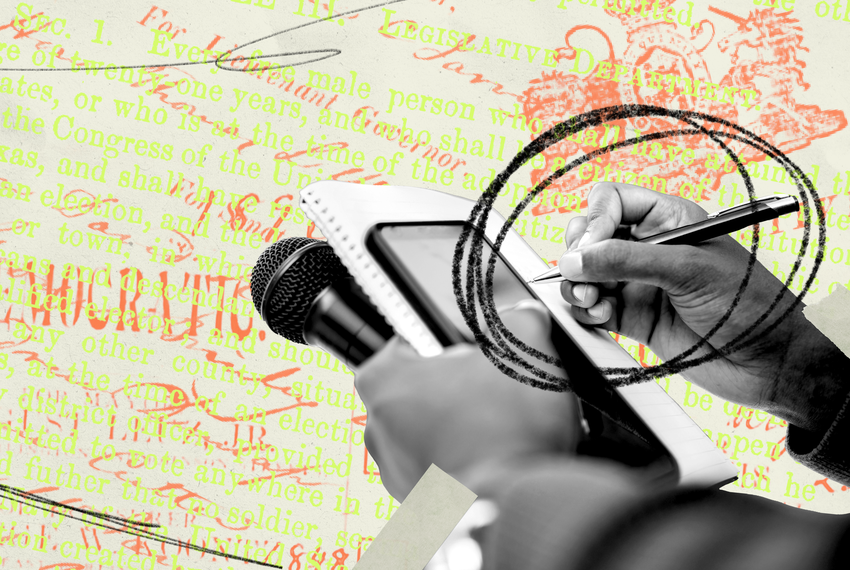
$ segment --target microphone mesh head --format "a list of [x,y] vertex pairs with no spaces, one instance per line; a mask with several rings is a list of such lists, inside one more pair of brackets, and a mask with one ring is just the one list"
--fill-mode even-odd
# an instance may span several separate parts
[[[347,270],[330,246],[319,240],[300,237],[282,239],[268,247],[260,256],[251,274],[251,293],[255,308],[268,316],[266,321],[273,332],[299,344],[306,344],[303,334],[304,324],[312,304],[321,291],[339,279],[348,276]],[[267,287],[274,277],[277,270],[287,262],[291,263],[270,291],[266,292]],[[263,303],[269,304],[264,308]]]

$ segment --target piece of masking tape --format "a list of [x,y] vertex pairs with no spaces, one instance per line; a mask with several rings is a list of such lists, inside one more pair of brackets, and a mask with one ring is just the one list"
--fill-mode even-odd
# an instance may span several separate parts
[[803,311],[805,317],[838,347],[845,355],[850,356],[850,291],[840,284],[833,292],[816,304],[805,307]]
[[422,570],[428,563],[477,498],[476,494],[432,464],[375,539],[357,564],[354,570]]

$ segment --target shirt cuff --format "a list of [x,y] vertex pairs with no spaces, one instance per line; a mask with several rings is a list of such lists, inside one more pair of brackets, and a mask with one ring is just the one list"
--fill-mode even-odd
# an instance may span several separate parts
[[849,393],[833,422],[823,433],[811,432],[790,424],[787,431],[786,446],[790,456],[804,465],[832,479],[845,485],[850,485],[850,437],[850,395]]

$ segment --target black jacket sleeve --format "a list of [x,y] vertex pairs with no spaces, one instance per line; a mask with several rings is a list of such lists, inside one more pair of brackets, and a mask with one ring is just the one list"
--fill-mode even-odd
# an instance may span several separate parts
[[789,424],[786,442],[786,447],[791,457],[813,470],[823,474],[833,480],[850,486],[850,394],[849,393],[834,421],[824,433],[813,433]]
[[500,514],[485,543],[485,570],[521,569],[526,570],[688,570],[745,568],[749,570],[817,570],[848,567],[843,549],[850,549],[850,520],[845,516],[827,515],[794,508],[763,498],[717,490],[671,489],[659,490],[616,464],[578,458],[571,460],[552,460],[528,466],[499,499]]

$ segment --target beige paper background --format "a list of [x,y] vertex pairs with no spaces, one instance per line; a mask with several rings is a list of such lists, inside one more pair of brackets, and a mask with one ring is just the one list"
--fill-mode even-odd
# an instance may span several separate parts
[[[330,48],[342,51],[335,57],[295,68],[294,86],[288,91],[261,79],[215,69],[212,65],[168,66],[179,60],[150,54],[154,27],[178,33],[173,42],[203,48],[220,35],[217,48],[226,49],[314,19],[297,14],[299,3],[277,0],[272,8],[221,0],[158,5],[145,25],[139,23],[153,7],[143,3],[38,3],[27,9],[67,21],[59,34],[47,30],[17,38],[12,26],[0,29],[0,42],[19,47],[20,59],[10,62],[6,45],[0,48],[0,77],[13,80],[15,94],[0,93],[0,110],[44,119],[44,133],[36,134],[3,126],[0,145],[38,152],[39,168],[2,164],[0,177],[31,187],[30,202],[0,197],[0,246],[7,261],[13,252],[53,262],[55,288],[64,263],[111,270],[112,286],[92,285],[92,301],[120,307],[119,271],[133,266],[154,281],[166,270],[168,283],[208,286],[195,257],[201,255],[252,265],[266,243],[256,248],[223,242],[221,226],[235,218],[226,207],[212,205],[208,238],[185,236],[159,226],[165,213],[197,219],[201,210],[191,197],[200,176],[208,187],[259,198],[255,212],[246,212],[246,227],[267,229],[276,219],[269,216],[271,202],[298,204],[298,175],[432,187],[474,199],[481,193],[463,188],[462,172],[483,176],[499,171],[529,134],[492,124],[488,107],[513,112],[515,96],[493,92],[495,81],[508,93],[523,94],[533,80],[554,69],[540,65],[546,49],[563,48],[565,31],[579,25],[596,25],[609,36],[618,59],[630,45],[624,26],[598,6],[576,0],[557,8],[560,0],[469,2],[411,0],[391,5],[393,18],[541,47],[531,64],[523,47],[517,60],[468,51],[424,60],[450,48],[380,35],[385,13],[378,9],[307,27],[256,45],[264,54]],[[175,335],[92,327],[83,313],[74,325],[54,312],[47,327],[64,332],[54,349],[13,337],[16,323],[34,324],[33,310],[5,300],[12,279],[30,278],[7,264],[3,269],[0,334],[7,360],[0,411],[0,422],[28,426],[65,437],[78,428],[77,451],[69,454],[0,439],[0,460],[12,451],[12,466],[0,483],[38,492],[54,500],[127,517],[142,509],[174,539],[190,540],[194,526],[211,528],[217,538],[273,552],[269,561],[293,568],[326,567],[336,558],[350,568],[365,546],[385,525],[389,498],[361,441],[366,411],[355,394],[351,375],[316,366],[316,350],[297,345],[296,363],[269,356],[271,342],[280,342],[257,317],[237,316],[235,327],[260,331],[255,354],[209,345],[209,330],[217,324],[217,312],[170,301]],[[450,186],[413,179],[413,161],[423,156],[375,136],[371,124],[365,135],[318,124],[319,108],[308,100],[317,91],[293,93],[308,81],[309,69],[349,80],[352,71],[371,88],[368,99],[341,93],[331,104],[329,92],[319,104],[349,115],[366,104],[396,125],[404,118],[415,133],[426,128],[436,140],[459,127],[467,140],[507,137],[503,161],[451,153],[456,175]],[[177,548],[84,526],[78,521],[23,511],[6,500],[0,506],[1,538],[24,531],[46,537],[46,552],[15,546],[1,549],[4,567],[48,568],[63,561],[85,567],[85,546],[159,556],[156,567],[171,565]],[[799,1],[793,13],[802,29],[807,91],[797,88],[792,95],[798,103],[848,113],[846,47],[850,22],[817,16],[815,3]],[[216,418],[192,408],[170,417],[169,421],[210,432],[207,447],[133,435],[125,422],[159,406],[119,392],[124,378],[137,379],[166,385],[211,398],[222,391]],[[742,470],[767,467],[770,491],[727,486],[730,491],[757,494],[802,508],[831,513],[848,512],[848,490],[795,463],[785,452],[775,461],[746,451],[736,454]],[[70,54],[114,64],[148,65],[168,83],[184,79],[222,86],[220,102],[165,90],[166,103],[151,91],[150,73],[136,86],[80,72],[22,72],[9,69],[32,66],[32,54],[59,44]],[[62,116],[74,117],[74,127],[173,145],[173,158],[167,161],[123,152],[108,161],[104,183],[58,173],[61,158],[101,165],[104,150],[53,134],[55,120],[65,137],[68,121]],[[293,179],[286,185],[275,183],[275,151],[259,145],[243,149],[239,159],[260,165],[257,179],[220,171],[220,157],[245,143],[255,125],[268,121],[278,136],[292,135]],[[846,128],[789,155],[807,173],[820,166],[817,189],[826,198],[847,184]],[[69,216],[41,205],[40,198],[58,187],[113,197],[126,207],[140,207],[150,228],[87,213]],[[21,411],[17,400],[30,384],[77,405],[114,407],[118,420],[113,434],[107,426]],[[703,429],[770,443],[780,442],[785,430],[759,417],[737,420],[717,397],[708,409],[684,408]],[[693,21],[711,20],[717,33],[702,55],[715,83],[731,68],[730,57],[717,49],[717,40],[734,32],[738,25],[707,10],[711,5],[742,17],[762,7],[747,3],[699,1],[693,4]],[[387,113],[392,89],[476,105],[473,122],[406,109]],[[52,470],[73,464],[76,472],[107,480],[103,494],[58,488],[27,479],[27,463],[34,456]],[[268,377],[257,390],[172,369],[176,357],[200,362],[226,361]],[[807,302],[824,299],[833,283],[848,283],[850,246],[845,227],[828,227],[829,247],[844,252],[839,262],[824,261]],[[293,486],[294,500],[257,495],[246,488],[194,480],[199,464],[248,479],[266,477]],[[60,376],[51,379],[27,375],[32,362],[51,358],[61,376],[85,360],[89,370],[109,376],[109,391],[85,390]],[[119,186],[120,173],[136,167],[147,177],[183,173],[187,182],[180,198]],[[260,503],[301,525],[301,537],[226,521],[232,510],[257,512]],[[155,351],[146,365],[82,352],[85,338],[112,340],[115,331],[121,343]],[[311,135],[317,143],[345,142],[366,157],[362,171],[302,154]],[[183,500],[175,510],[122,499],[122,482],[139,478],[147,489],[174,490]],[[207,123],[196,132],[182,129],[179,102],[189,103],[210,121],[239,122],[241,139],[215,136]],[[121,254],[102,252],[58,242],[63,224],[70,230],[122,238]],[[236,460],[234,438],[295,451],[292,461]],[[185,465],[183,476],[128,465],[130,450],[181,458]],[[114,99],[138,104],[140,95],[152,114],[164,108],[168,117],[162,126],[117,116]],[[323,462],[351,462],[348,476],[298,468],[297,454],[314,455],[318,446]],[[279,418],[289,413],[293,426],[300,409],[301,420],[328,424],[325,438],[280,429]],[[225,568],[234,561],[183,550],[176,563],[188,568]],[[779,251],[779,233],[773,250],[758,253],[763,265],[786,273],[795,256]],[[605,59],[608,48],[600,35],[587,30],[571,38],[573,43]],[[283,116],[249,108],[251,93],[289,103]],[[294,215],[277,226],[285,237],[309,235],[309,222]],[[223,522],[189,511],[189,492],[201,495],[203,506],[217,505]],[[530,236],[525,238],[546,260],[557,259],[564,246]],[[235,419],[238,404],[267,410],[266,425]],[[21,76],[27,84],[53,87],[46,102],[17,94]],[[186,254],[174,266],[150,261],[154,245]],[[375,172],[374,158],[398,152],[403,154],[393,174]],[[785,496],[789,471],[795,483],[815,489],[812,501]],[[93,439],[113,445],[118,456],[109,462],[91,457]],[[136,308],[164,317],[164,300],[141,295]],[[202,167],[181,162],[185,149],[197,150],[212,144]],[[680,377],[661,383],[682,404],[689,388]],[[759,197],[794,190],[791,186],[761,181],[755,186]],[[849,197],[843,192],[830,202],[836,218],[850,214]],[[548,212],[537,219],[565,228],[573,213]],[[801,238],[795,219],[782,219],[778,226],[788,240]],[[2,3],[0,28],[11,22],[20,4]],[[30,237],[13,232],[18,219],[40,224]],[[356,429],[353,441],[333,441],[333,422],[341,429]],[[513,189],[495,203],[503,215],[512,210]],[[84,544],[80,561],[62,551],[62,544]],[[526,165],[511,181],[527,187],[532,169]],[[327,404],[327,388],[341,405],[349,396],[353,409]],[[721,208],[716,191],[702,206],[710,211]],[[337,0],[335,13],[366,4]],[[235,332],[229,312],[220,320],[225,332]],[[237,111],[234,88],[248,92]],[[293,102],[302,104],[298,119],[288,116]],[[320,507],[309,504],[315,490],[323,493]],[[103,20],[102,42],[96,44],[97,20]],[[562,61],[556,68],[568,75],[573,62]],[[315,389],[321,381],[325,398],[315,403]],[[233,297],[237,281],[229,280],[224,291]],[[238,298],[251,299],[243,280]],[[291,388],[297,383],[305,397],[296,398]],[[313,5],[305,1],[303,14],[312,14]],[[808,256],[803,265],[809,273],[814,261]],[[93,96],[102,98],[90,112]],[[34,321],[44,326],[43,312]]]
[[847,312],[847,303],[850,293],[844,286],[837,288],[832,294],[818,303],[807,307],[804,311],[804,315],[837,346],[846,354],[850,351],[850,339],[848,339]]

